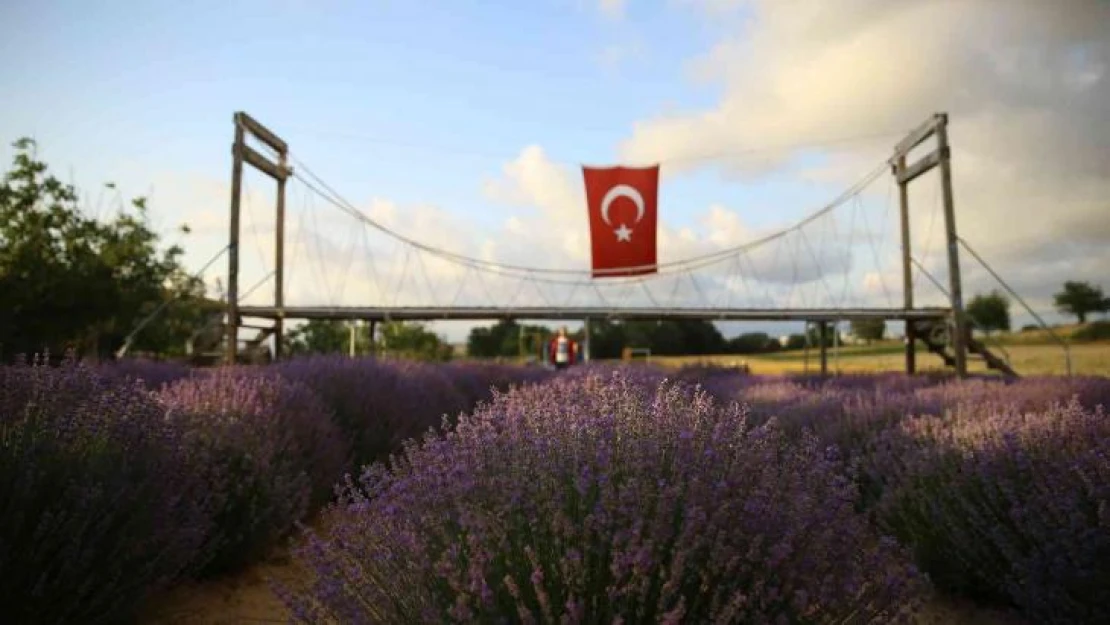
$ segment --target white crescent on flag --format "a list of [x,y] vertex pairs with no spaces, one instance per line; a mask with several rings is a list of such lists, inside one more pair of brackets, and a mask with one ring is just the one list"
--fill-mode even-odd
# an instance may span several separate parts
[[603,199],[600,206],[601,216],[606,224],[612,225],[609,216],[609,210],[611,203],[620,197],[627,197],[635,203],[637,208],[637,215],[636,220],[632,223],[637,223],[642,219],[645,212],[645,206],[643,196],[635,187],[625,184],[618,184],[610,189],[606,194]]

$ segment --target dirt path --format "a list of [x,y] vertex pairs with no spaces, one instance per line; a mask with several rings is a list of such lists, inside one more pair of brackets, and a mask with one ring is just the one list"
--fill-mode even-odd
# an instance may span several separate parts
[[[293,583],[307,579],[306,572],[298,567],[285,552],[232,578],[180,587],[158,601],[140,619],[140,625],[234,625],[258,623],[287,623],[289,614],[270,589],[266,579],[271,578]],[[1027,625],[1025,621],[1000,611],[981,608],[968,603],[938,597],[929,603],[916,621],[920,625]]]

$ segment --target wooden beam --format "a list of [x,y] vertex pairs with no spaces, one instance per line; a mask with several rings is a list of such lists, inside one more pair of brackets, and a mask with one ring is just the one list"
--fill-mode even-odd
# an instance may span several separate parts
[[900,157],[900,161],[903,162],[903,168],[898,176],[898,181],[900,185],[905,185],[940,164],[943,155],[940,150],[935,150],[908,167],[904,167],[904,156]]
[[238,294],[239,269],[240,216],[242,169],[242,148],[244,139],[244,130],[241,125],[236,124],[233,148],[233,164],[230,206],[229,233],[229,253],[226,338],[226,356],[228,364],[235,364],[238,356],[238,331],[239,325]]
[[256,120],[244,112],[237,112],[235,115],[236,124],[241,126],[264,143],[279,153],[284,154],[288,152],[288,147],[286,143],[275,134]]
[[251,147],[245,144],[241,144],[238,148],[242,155],[243,160],[279,182],[284,180],[288,177],[289,173],[288,169],[273,163]]
[[946,117],[937,124],[938,152],[941,156],[940,163],[943,203],[946,231],[946,240],[948,251],[950,305],[952,312],[954,334],[952,338],[956,373],[961,378],[967,376],[967,341],[970,335],[964,313],[961,274],[959,260],[959,242],[955,218],[952,179]]
[[946,115],[942,114],[935,114],[913,131],[898,144],[897,143],[891,162],[895,161],[898,157],[907,155],[913,148],[919,145],[930,137],[935,133],[939,123],[946,119]]
[[828,334],[828,322],[824,320],[818,321],[818,337],[819,343],[820,365],[821,377],[828,376],[827,332]]
[[[914,305],[909,207],[908,190],[907,184],[899,182],[899,194],[901,229],[904,308],[911,311]],[[905,361],[906,373],[912,375],[916,370],[915,346],[916,340],[916,329],[913,321],[907,320],[905,324]],[[896,165],[896,176],[901,180],[906,169],[906,159],[904,154],[897,158]]]

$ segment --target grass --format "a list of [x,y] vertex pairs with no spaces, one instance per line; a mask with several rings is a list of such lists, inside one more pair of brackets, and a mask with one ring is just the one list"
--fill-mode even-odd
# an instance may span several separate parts
[[[803,351],[782,352],[771,354],[749,355],[677,356],[652,356],[651,362],[669,366],[699,363],[726,365],[748,364],[754,374],[770,375],[819,371],[819,350],[811,349],[807,357]],[[857,373],[899,371],[904,370],[904,352],[901,343],[886,342],[878,345],[841,347],[838,355],[830,348],[828,354],[828,367],[832,372]],[[1057,344],[1009,343],[1002,344],[1008,354],[1011,366],[1021,375],[1062,375],[1066,373],[1066,363],[1063,349]],[[1070,345],[1072,374],[1110,376],[1110,341]],[[946,369],[940,358],[920,347],[917,351],[917,365],[920,372]],[[984,362],[974,357],[969,362],[969,371],[974,372],[987,372]],[[1000,350],[994,349],[999,356],[1005,356]]]

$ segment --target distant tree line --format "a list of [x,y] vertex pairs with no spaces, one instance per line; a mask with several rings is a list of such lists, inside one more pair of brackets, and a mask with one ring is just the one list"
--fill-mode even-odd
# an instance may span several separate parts
[[[750,332],[726,339],[710,320],[663,320],[653,321],[639,320],[629,321],[596,319],[590,321],[590,353],[594,359],[619,359],[624,348],[646,348],[656,355],[757,354],[804,348],[808,342],[805,334],[789,334],[785,345],[776,338],[764,332]],[[512,320],[501,320],[492,326],[472,328],[467,341],[468,356],[483,358],[539,356],[544,345],[553,335],[553,329],[540,325],[521,324]],[[810,328],[809,346],[818,346],[818,332],[816,328]],[[568,334],[577,341],[585,339],[584,329],[580,328]],[[831,327],[825,341],[832,346],[833,339]]]

